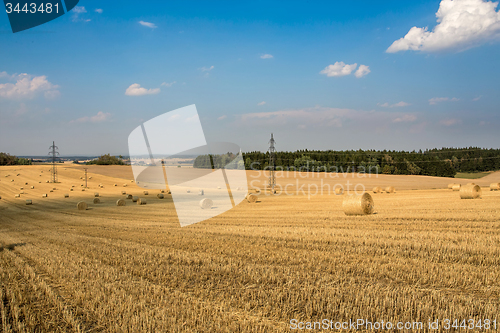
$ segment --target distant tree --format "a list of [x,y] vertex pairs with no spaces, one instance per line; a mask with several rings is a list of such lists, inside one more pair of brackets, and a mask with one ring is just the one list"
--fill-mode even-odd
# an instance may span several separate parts
[[111,156],[110,154],[104,154],[106,155],[102,155],[96,159],[93,160],[86,163],[88,165],[124,165],[125,163],[119,158],[115,156]]

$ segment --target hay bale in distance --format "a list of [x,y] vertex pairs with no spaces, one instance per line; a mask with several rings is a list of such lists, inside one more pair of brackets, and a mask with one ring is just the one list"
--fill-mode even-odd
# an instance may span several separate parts
[[500,190],[500,183],[491,183],[490,186],[490,191],[496,191]]
[[218,185],[217,189],[221,189],[220,185],[219,187]]
[[257,196],[254,194],[250,193],[246,196],[247,202],[252,203],[256,203],[257,201]]
[[191,193],[191,191],[189,190],[187,190],[186,193]]
[[471,182],[472,183],[468,183],[465,185],[477,185],[475,183]]
[[53,190],[48,191],[51,192],[53,192]]
[[137,197],[139,196],[133,196],[132,199],[133,202],[137,202],[139,198]]
[[160,193],[158,195],[157,193],[157,198],[160,199],[164,199],[164,194]]
[[94,192],[94,197],[99,197],[99,193],[98,192]]
[[73,191],[73,188],[68,189],[71,191]]
[[137,200],[137,204],[140,205],[145,205],[147,204],[146,199],[142,198],[140,198]]
[[202,188],[199,192],[199,195],[204,195],[204,191]]
[[165,190],[160,190],[160,193],[163,193],[161,194],[165,193]]
[[374,210],[374,203],[372,198],[369,193],[366,192],[361,195],[349,195],[345,196],[343,202],[342,207],[345,214],[349,216],[352,215],[365,215],[372,214]]
[[114,184],[115,188],[117,185],[118,184]]
[[132,194],[128,194],[126,197],[126,199],[132,199],[133,198]]
[[454,183],[450,183],[449,185],[448,183],[448,189],[452,189],[455,184]]
[[463,199],[477,199],[481,198],[482,194],[482,191],[479,185],[466,185],[460,188],[460,198]]
[[123,199],[119,199],[118,201],[117,199],[116,205],[119,206],[124,206],[126,205],[126,201]]
[[212,200],[208,198],[205,198],[201,200],[199,204],[202,209],[211,209],[213,206],[213,202]]
[[127,187],[127,184],[123,184],[123,187]]
[[77,209],[80,210],[87,210],[88,206],[86,205],[88,204],[82,201],[81,201],[77,203]]
[[16,198],[20,198],[20,194],[16,194],[15,197]]
[[123,195],[126,195],[127,194],[126,191],[121,191],[122,196]]
[[42,194],[42,198],[43,197],[45,198],[49,196],[46,194]]
[[81,191],[85,191],[85,188],[82,188]]
[[34,189],[34,186],[31,186],[31,189]]
[[454,184],[452,188],[452,191],[460,191],[461,187],[461,184]]
[[144,195],[148,195],[148,191],[144,191],[143,193]]
[[344,190],[342,186],[339,186],[335,188],[335,195],[342,195],[344,194]]
[[69,198],[69,194],[64,194],[64,198]]
[[383,190],[379,187],[374,187],[373,189],[373,193],[381,193],[382,191]]
[[53,190],[57,190],[54,186]]
[[388,193],[395,193],[395,188],[392,186],[388,186],[387,188],[386,186],[385,192]]
[[100,198],[96,197],[93,199],[93,203],[96,204],[100,204],[101,200],[100,202]]
[[28,199],[26,201],[26,205],[32,205],[32,200]]

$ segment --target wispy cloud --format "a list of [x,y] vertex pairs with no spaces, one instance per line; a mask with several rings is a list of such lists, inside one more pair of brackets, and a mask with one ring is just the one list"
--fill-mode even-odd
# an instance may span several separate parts
[[447,127],[457,125],[462,123],[462,120],[455,118],[447,118],[449,119],[444,119],[439,122],[442,125]]
[[73,14],[72,19],[73,22],[88,22],[92,20],[90,19],[84,19],[80,18],[80,15],[83,14],[87,13],[87,11],[84,6],[75,6],[72,10]]
[[60,95],[58,84],[57,86],[48,81],[46,76],[33,76],[25,73],[21,74],[16,74],[10,75],[5,72],[1,72],[0,77],[6,78],[10,81],[15,81],[15,83],[6,83],[0,84],[0,98],[14,99],[25,98],[31,99],[43,93],[46,99],[52,99]]
[[100,14],[104,13],[103,12],[103,9],[97,8],[99,9],[95,9],[95,13],[96,12]]
[[[340,77],[350,75],[355,71],[357,67],[357,63],[352,64],[350,65],[345,63],[341,61],[342,62],[335,62],[335,64],[325,67],[319,74],[324,74],[330,77]],[[360,65],[357,71],[354,73],[355,77],[360,78],[366,75],[371,72],[368,66],[364,65]]]
[[225,115],[223,115],[219,117],[216,119],[221,120],[226,119],[228,117]]
[[214,66],[213,65],[209,67],[203,67],[199,69],[203,72],[208,72],[214,69]]
[[260,102],[256,105],[261,106],[262,106],[266,104],[266,103],[267,102],[264,101]]
[[156,88],[148,89],[141,87],[140,84],[135,83],[131,85],[126,89],[125,95],[132,96],[139,96],[156,94],[160,92],[160,88]]
[[382,104],[378,103],[377,105],[383,107],[387,107],[391,108],[398,107],[405,107],[410,105],[410,104],[403,101],[393,104],[392,105],[386,102]]
[[473,98],[472,101],[479,101],[482,97],[483,96],[480,96]]
[[404,37],[393,42],[386,52],[391,53],[408,50],[430,52],[436,52],[446,50],[464,50],[484,44],[491,41],[498,41],[500,37],[500,14],[496,10],[498,2],[479,0],[442,0],[439,8],[436,14],[438,24],[429,32],[427,27],[424,28],[412,27]]
[[259,57],[262,59],[269,59],[273,58],[273,55],[269,54],[264,54]]
[[415,115],[411,114],[407,114],[400,117],[396,117],[398,118],[393,119],[393,123],[408,122],[413,122],[417,120],[417,117]]
[[153,29],[157,28],[157,27],[154,23],[143,21],[139,21],[138,23],[143,26]]
[[161,85],[161,86],[170,87],[171,87],[177,82],[175,81],[168,83],[167,82],[163,82]]
[[92,116],[87,116],[79,118],[75,120],[70,121],[70,123],[85,123],[89,122],[94,123],[98,123],[106,121],[110,119],[111,117],[111,113],[105,113],[101,111],[99,111],[96,115]]
[[452,101],[452,102],[459,101],[459,99],[454,97],[453,98],[443,97],[437,97],[429,99],[429,103],[430,105],[434,105],[441,102]]

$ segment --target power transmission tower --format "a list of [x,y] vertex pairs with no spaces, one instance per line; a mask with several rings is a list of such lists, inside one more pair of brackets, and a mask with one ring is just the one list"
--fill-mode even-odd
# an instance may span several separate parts
[[269,173],[270,171],[269,178],[269,187],[271,188],[271,192],[274,193],[276,184],[275,169],[276,156],[275,155],[275,141],[273,137],[273,133],[271,133],[271,138],[269,142],[270,146],[269,147]]
[[52,176],[52,181],[53,183],[57,183],[58,182],[57,173],[56,163],[57,155],[59,155],[59,153],[57,151],[58,147],[54,145],[56,144],[55,143],[53,140],[53,145],[48,148],[51,150],[48,155],[51,155],[52,157],[52,168],[51,172]]

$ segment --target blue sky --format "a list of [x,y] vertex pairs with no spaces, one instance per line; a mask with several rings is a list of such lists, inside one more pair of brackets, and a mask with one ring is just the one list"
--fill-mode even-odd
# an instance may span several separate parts
[[498,147],[499,131],[500,16],[494,4],[483,0],[320,2],[307,1],[234,3],[228,2],[152,1],[146,4],[129,1],[115,3],[82,0],[73,11],[41,26],[13,34],[6,14],[0,14],[0,150],[19,155],[44,155],[53,139],[63,155],[80,154],[127,154],[127,135],[141,123],[166,112],[195,103],[208,141],[227,141],[239,144],[243,150],[266,150],[269,133],[274,131],[278,150],[315,149],[421,149],[448,146]]

